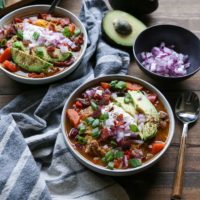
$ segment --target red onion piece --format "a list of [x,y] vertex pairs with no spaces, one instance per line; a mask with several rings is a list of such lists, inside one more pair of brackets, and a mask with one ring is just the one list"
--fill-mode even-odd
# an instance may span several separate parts
[[178,53],[171,48],[166,47],[164,42],[162,42],[160,46],[161,47],[153,47],[151,51],[152,52],[143,52],[141,53],[141,57],[143,61],[142,63],[146,69],[157,74],[165,76],[175,76],[173,77],[183,76],[187,74],[187,70],[190,66],[189,58],[188,55],[183,55],[182,53]]

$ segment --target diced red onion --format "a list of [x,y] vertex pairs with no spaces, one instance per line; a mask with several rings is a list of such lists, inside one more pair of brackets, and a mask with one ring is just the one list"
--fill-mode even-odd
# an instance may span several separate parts
[[67,46],[61,45],[60,44],[60,49],[61,53],[65,53],[69,51],[68,50]]
[[126,169],[128,166],[128,160],[126,155],[124,155],[123,161],[123,165]]
[[142,140],[133,140],[134,143],[139,144],[143,144],[145,142]]
[[165,76],[175,76],[175,77],[179,76],[183,76],[187,74],[187,70],[190,66],[189,59],[188,55],[184,55],[173,50],[173,49],[166,47],[164,42],[162,42],[160,46],[161,47],[153,47],[151,51],[152,52],[143,52],[141,53],[141,57],[143,61],[142,63],[146,69],[157,74]]
[[117,98],[117,94],[116,93],[112,93],[112,95],[111,95],[113,99],[116,99]]

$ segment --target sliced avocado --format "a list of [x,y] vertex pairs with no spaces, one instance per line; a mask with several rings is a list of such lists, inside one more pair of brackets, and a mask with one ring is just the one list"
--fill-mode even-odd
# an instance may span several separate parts
[[136,114],[136,111],[134,106],[133,103],[129,102],[131,103],[125,103],[124,98],[125,97],[118,97],[115,99],[119,104],[120,102],[120,108],[121,106],[124,110],[125,111],[131,115],[134,116],[132,115]]
[[143,23],[136,18],[129,14],[125,12],[117,10],[113,10],[115,11],[109,11],[104,17],[102,21],[102,26],[103,32],[106,38],[111,42],[120,46],[125,47],[132,47],[135,40],[139,33],[143,31],[146,27]]
[[46,47],[36,47],[33,51],[34,55],[40,57],[40,58],[45,60],[49,62],[59,62],[67,60],[67,59],[73,54],[69,51],[65,53],[61,53],[60,49],[58,49],[56,48],[54,52],[54,54],[56,58],[53,58],[48,54],[47,49]]
[[147,140],[151,139],[156,136],[158,126],[157,125],[157,124],[150,122],[146,122],[148,123],[145,123],[143,127],[142,132],[139,133],[141,138],[142,139],[146,141]]
[[20,67],[28,71],[29,72],[37,72],[35,73],[47,72],[48,68],[53,65],[52,64],[41,59],[35,56],[30,55],[16,48],[11,48],[11,55],[14,62]]
[[154,122],[155,121],[159,121],[159,115],[155,107],[154,106],[148,99],[141,91],[128,91],[128,92],[131,96],[133,101],[136,108],[136,110],[140,111],[146,115],[150,117],[153,117]]
[[16,48],[25,52],[28,52],[28,48],[26,48],[22,42],[23,41],[17,41],[13,43],[12,47],[15,48]]

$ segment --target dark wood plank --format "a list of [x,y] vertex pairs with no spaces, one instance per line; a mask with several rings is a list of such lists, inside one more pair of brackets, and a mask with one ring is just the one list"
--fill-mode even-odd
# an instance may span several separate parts
[[[175,173],[173,172],[156,172],[156,170],[152,168],[140,174],[127,177],[120,177],[114,178],[119,182],[120,182],[127,191],[129,195],[131,200],[169,200],[172,192],[172,185]],[[183,199],[186,200],[199,200],[200,188],[200,184],[199,180],[200,176],[200,173],[190,172],[186,173],[185,172],[184,182]]]
[[0,95],[0,108],[1,108],[13,99],[15,98],[15,95]]

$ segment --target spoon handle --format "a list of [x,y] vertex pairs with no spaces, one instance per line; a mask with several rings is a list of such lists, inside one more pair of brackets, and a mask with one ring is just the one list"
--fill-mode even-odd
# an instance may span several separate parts
[[176,173],[174,184],[173,188],[172,197],[171,199],[175,200],[176,199],[181,199],[182,191],[183,182],[184,166],[185,157],[186,141],[188,129],[188,124],[185,123],[183,129],[181,140],[179,151],[178,158]]
[[55,7],[59,4],[61,0],[54,0],[51,5],[48,11],[49,15],[50,14],[54,11]]

